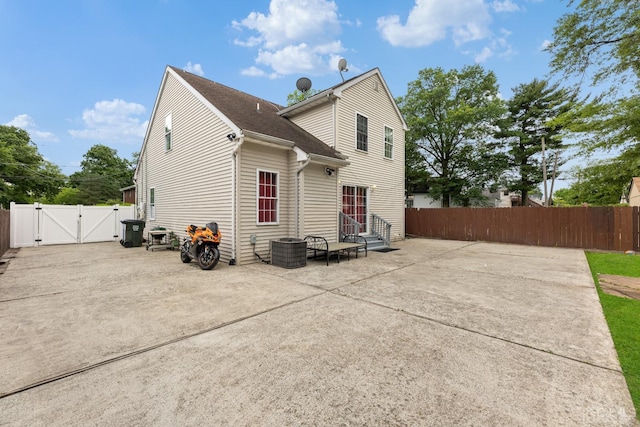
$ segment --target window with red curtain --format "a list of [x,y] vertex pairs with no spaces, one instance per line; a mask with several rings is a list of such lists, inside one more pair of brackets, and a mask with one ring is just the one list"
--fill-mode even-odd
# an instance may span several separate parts
[[262,171],[259,170],[258,173],[257,224],[276,224],[278,221],[278,174],[274,172]]
[[367,228],[367,187],[343,186],[342,199],[342,212],[346,215],[358,221],[362,226],[359,232],[366,232]]

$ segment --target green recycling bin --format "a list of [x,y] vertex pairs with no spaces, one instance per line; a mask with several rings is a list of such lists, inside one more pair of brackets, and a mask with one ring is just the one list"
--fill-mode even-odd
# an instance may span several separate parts
[[143,233],[145,226],[145,221],[139,220],[128,219],[120,221],[123,225],[122,239],[120,241],[121,245],[127,248],[134,247],[138,247],[142,246]]

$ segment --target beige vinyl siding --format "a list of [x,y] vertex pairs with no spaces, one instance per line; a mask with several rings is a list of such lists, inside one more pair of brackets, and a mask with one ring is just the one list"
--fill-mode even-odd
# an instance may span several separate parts
[[631,186],[628,197],[629,197],[628,204],[631,206],[640,206],[640,188],[637,186],[640,185],[640,179],[638,178],[632,178],[631,185]]
[[328,177],[324,172],[324,165],[310,164],[303,170],[302,184],[303,192],[301,200],[304,200],[303,215],[301,222],[302,238],[306,235],[316,235],[324,237],[330,242],[336,242],[338,237],[337,235],[338,215],[339,207],[337,201],[337,174]]
[[329,102],[311,110],[300,113],[290,118],[292,122],[293,122],[322,141],[333,148],[334,143],[333,122],[333,103]]
[[[169,72],[160,94],[144,151],[141,155],[141,167],[138,174],[138,190],[147,214],[146,231],[156,226],[161,226],[174,231],[181,239],[186,236],[185,227],[190,224],[202,226],[211,221],[217,222],[223,235],[221,246],[221,260],[226,261],[230,260],[232,231],[231,226],[232,149],[234,145],[226,137],[230,129],[221,121]],[[172,146],[170,151],[165,151],[165,118],[170,112],[172,119]],[[150,186],[155,188],[155,220],[148,220],[148,199]]]
[[[253,254],[254,247],[250,243],[250,235],[255,233],[257,240],[255,251],[263,258],[268,257],[270,240],[286,237],[291,237],[293,223],[291,202],[293,203],[292,193],[294,181],[292,175],[296,174],[291,172],[291,161],[292,151],[268,147],[246,141],[241,147],[240,158],[241,170],[239,200],[239,232],[242,238],[239,244],[238,259],[239,263],[250,263],[259,260]],[[279,225],[258,225],[256,216],[257,212],[257,170],[264,170],[278,173],[279,189]]]
[[[350,165],[339,170],[339,178],[343,185],[368,187],[369,213],[374,213],[392,223],[392,240],[403,239],[405,234],[404,223],[404,135],[403,124],[393,105],[393,101],[388,95],[378,75],[374,74],[355,85],[344,90],[341,98],[337,100],[338,129],[337,150],[349,157]],[[366,116],[368,120],[368,152],[356,151],[356,113]],[[393,159],[384,158],[384,126],[393,128]],[[338,194],[339,211],[341,208],[341,194]]]

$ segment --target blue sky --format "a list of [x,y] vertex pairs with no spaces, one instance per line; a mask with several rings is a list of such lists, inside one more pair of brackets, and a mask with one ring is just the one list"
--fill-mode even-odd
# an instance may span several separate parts
[[333,0],[250,0],[240,1],[210,0],[189,1],[175,0],[0,0],[0,123],[26,128],[44,157],[59,166],[66,175],[78,170],[83,155],[93,144],[104,144],[116,149],[121,157],[128,158],[140,148],[166,64],[176,66],[270,101],[286,105],[287,94],[293,91],[298,77],[310,77],[314,89],[323,89],[342,81],[336,65],[339,58],[348,59],[346,79],[378,66],[394,96],[404,96],[409,82],[416,79],[420,69],[438,67],[448,70],[476,63],[496,73],[502,96],[508,99],[514,86],[548,76],[549,55],[541,49],[551,40],[555,21],[569,10],[564,0]]

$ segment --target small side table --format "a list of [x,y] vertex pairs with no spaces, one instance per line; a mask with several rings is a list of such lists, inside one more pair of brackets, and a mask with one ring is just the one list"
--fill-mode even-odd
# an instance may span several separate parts
[[165,229],[166,230],[154,230],[148,231],[148,235],[146,249],[147,250],[151,249],[151,250],[163,248],[173,250],[173,248],[178,246],[178,241],[173,232]]

